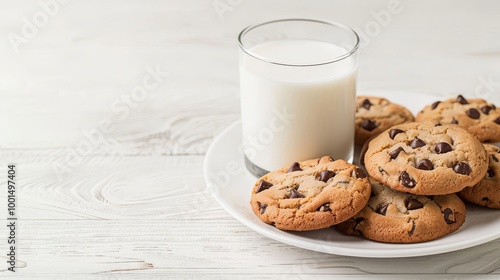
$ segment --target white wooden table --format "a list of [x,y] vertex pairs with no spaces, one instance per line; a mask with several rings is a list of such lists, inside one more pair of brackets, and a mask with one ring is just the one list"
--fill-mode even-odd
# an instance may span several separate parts
[[7,225],[7,164],[15,164],[17,169],[16,242],[17,269],[15,274],[7,270],[8,228],[0,224],[0,278],[99,278],[218,279],[260,278],[307,279],[354,275],[358,278],[402,279],[400,274],[413,274],[414,279],[429,278],[438,274],[490,274],[491,280],[500,277],[500,240],[456,252],[417,258],[379,259],[345,257],[314,252],[279,243],[252,231],[234,219],[219,206],[207,190],[202,172],[204,154],[215,136],[239,118],[239,98],[236,35],[246,25],[278,18],[315,18],[342,22],[358,30],[363,38],[358,81],[359,92],[385,89],[428,93],[446,96],[458,93],[487,98],[500,105],[500,3],[493,1],[344,1],[251,1],[247,0],[163,1],[34,0],[30,1],[1,1],[0,6],[0,170],[0,211]]

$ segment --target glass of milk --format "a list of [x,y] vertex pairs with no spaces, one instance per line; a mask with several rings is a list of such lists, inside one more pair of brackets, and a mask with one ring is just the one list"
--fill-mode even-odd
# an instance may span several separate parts
[[325,156],[352,161],[354,150],[354,125],[355,121],[357,52],[359,44],[359,37],[352,29],[337,23],[303,19],[283,19],[246,27],[239,35],[239,57],[242,125],[243,142],[240,147],[245,157],[246,167],[257,177],[295,162]]

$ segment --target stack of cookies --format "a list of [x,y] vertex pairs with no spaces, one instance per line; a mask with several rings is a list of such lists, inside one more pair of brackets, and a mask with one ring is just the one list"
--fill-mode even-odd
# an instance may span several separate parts
[[480,99],[468,100],[461,96],[451,99],[434,103],[424,108],[415,119],[407,109],[382,98],[368,97],[359,97],[356,119],[356,145],[364,145],[360,162],[364,165],[366,171],[355,165],[328,157],[293,163],[289,166],[265,175],[256,182],[252,191],[251,205],[254,212],[261,220],[280,229],[300,231],[328,228],[334,225],[342,232],[381,242],[400,243],[413,243],[434,240],[457,230],[465,221],[466,207],[462,199],[473,203],[491,208],[500,208],[500,148],[482,142],[500,142],[500,109]]

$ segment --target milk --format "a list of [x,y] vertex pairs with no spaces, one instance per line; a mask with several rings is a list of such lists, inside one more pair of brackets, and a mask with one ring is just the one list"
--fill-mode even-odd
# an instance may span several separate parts
[[302,67],[279,65],[281,63],[285,64],[308,65],[330,61],[347,53],[346,49],[330,43],[309,40],[281,39],[258,44],[250,49],[251,53],[264,59],[268,58],[276,63],[264,62],[240,50],[240,80],[243,142],[242,149],[248,160],[264,170],[271,171],[298,161],[324,156],[331,156],[336,159],[353,160],[356,77],[356,60],[348,57],[339,61],[323,65]]

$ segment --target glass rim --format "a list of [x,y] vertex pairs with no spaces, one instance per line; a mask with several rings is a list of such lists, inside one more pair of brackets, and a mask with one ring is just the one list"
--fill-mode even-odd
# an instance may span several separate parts
[[[359,47],[360,43],[360,39],[358,34],[351,28],[345,25],[336,22],[332,22],[320,20],[307,19],[295,18],[289,19],[282,19],[269,21],[258,24],[251,25],[245,28],[239,33],[238,37],[238,41],[240,49],[249,55],[261,61],[277,65],[298,67],[317,66],[329,64],[334,63],[349,57],[356,52]],[[251,51],[246,47],[242,41],[243,36],[253,29],[266,25],[275,23],[284,22],[288,21],[301,21],[319,23],[339,28],[345,31],[352,32],[355,37],[355,43],[353,47],[344,54],[324,62],[308,64],[294,64],[277,62],[267,58],[259,55]]]

